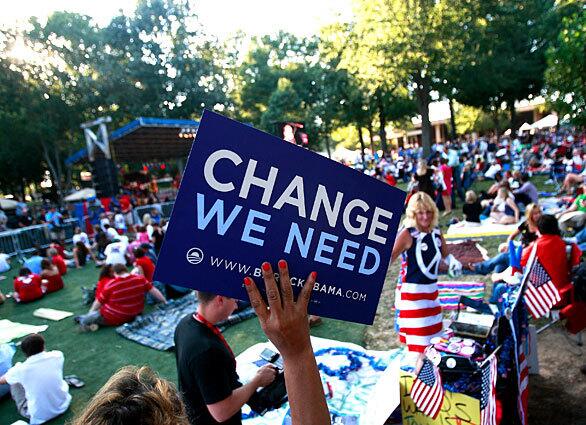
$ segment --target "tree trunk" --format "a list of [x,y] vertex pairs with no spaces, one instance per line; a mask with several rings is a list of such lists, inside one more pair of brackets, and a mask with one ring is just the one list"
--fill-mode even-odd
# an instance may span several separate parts
[[386,124],[386,119],[384,107],[383,96],[382,90],[380,88],[376,90],[377,105],[379,117],[379,125],[380,123],[379,135],[381,142],[381,147],[383,151],[383,156],[387,154],[387,147],[386,128],[385,130]]
[[514,104],[514,100],[509,100],[511,101],[507,101],[508,109],[509,107],[510,117],[510,121],[511,136],[514,137],[516,136],[517,126],[517,119],[516,110]]
[[418,87],[415,89],[417,106],[422,120],[421,126],[422,134],[423,157],[428,157],[431,151],[431,123],[429,119],[430,89],[430,83],[428,77],[422,77],[418,76],[414,79]]
[[366,169],[365,154],[364,149],[365,151],[365,145],[364,141],[362,128],[360,124],[358,126],[358,133],[361,151],[361,156],[363,167],[363,169]]
[[55,149],[55,158],[51,157],[49,149],[46,142],[43,141],[41,142],[45,159],[50,172],[52,177],[52,181],[55,186],[55,189],[58,195],[59,205],[62,205],[63,201],[63,196],[61,184],[61,179],[62,177],[58,151]]
[[368,125],[368,127],[370,143],[371,154],[374,155],[375,150],[374,139],[373,140],[374,134],[372,125],[371,121]]
[[324,133],[325,137],[324,138],[326,146],[326,149],[328,157],[329,158],[331,159],[331,154],[330,139],[330,135],[329,126],[326,124],[324,127],[325,132]]
[[456,126],[455,119],[455,114],[453,106],[453,101],[451,97],[448,99],[449,103],[450,116],[451,138],[454,142],[457,138]]

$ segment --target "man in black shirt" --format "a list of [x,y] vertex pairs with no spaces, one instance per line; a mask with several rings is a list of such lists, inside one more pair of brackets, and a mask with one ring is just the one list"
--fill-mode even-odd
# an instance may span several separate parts
[[203,292],[198,292],[199,303],[197,313],[184,317],[179,323],[175,332],[175,349],[178,373],[179,389],[181,391],[191,425],[204,425],[222,423],[232,425],[241,423],[241,408],[259,387],[268,386],[276,377],[276,370],[272,365],[263,366],[249,383],[242,385],[237,374],[235,357],[221,333],[214,324],[226,319],[238,307],[234,299]]

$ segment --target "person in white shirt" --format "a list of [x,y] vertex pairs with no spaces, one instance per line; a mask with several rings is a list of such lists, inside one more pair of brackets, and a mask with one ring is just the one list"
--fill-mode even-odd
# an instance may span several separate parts
[[9,270],[10,270],[10,266],[9,261],[10,257],[9,255],[4,253],[0,253],[0,273],[3,273]]
[[105,225],[106,233],[109,240],[112,241],[115,239],[116,239],[120,236],[119,235],[115,228],[114,228],[109,225]]
[[104,253],[106,256],[105,264],[111,264],[109,265],[120,264],[126,264],[127,262],[125,254],[128,244],[118,239],[114,239],[110,244],[106,246]]
[[126,233],[127,228],[126,227],[126,222],[125,217],[122,213],[118,212],[117,212],[114,217],[114,224],[116,229],[122,232],[122,234]]
[[77,242],[82,242],[88,249],[91,248],[91,244],[89,240],[88,235],[84,232],[82,231],[80,227],[76,227],[74,231],[74,236],[73,234],[72,241],[73,245],[77,245]]
[[110,220],[106,214],[107,213],[101,213],[100,216],[100,226],[105,233],[106,231],[106,225],[110,225],[111,224]]
[[19,414],[30,420],[30,425],[42,424],[64,413],[69,407],[71,400],[67,383],[63,380],[63,373],[64,357],[61,351],[45,351],[45,342],[43,336],[35,333],[26,337],[22,342],[21,347],[27,358],[24,362],[17,363],[0,378],[0,384],[9,384],[12,397],[15,402]]

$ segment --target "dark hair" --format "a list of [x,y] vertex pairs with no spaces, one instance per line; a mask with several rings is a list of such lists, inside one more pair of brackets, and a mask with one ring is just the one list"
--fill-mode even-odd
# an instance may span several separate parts
[[112,266],[113,272],[116,274],[121,274],[129,272],[125,264],[117,263]]
[[520,179],[522,183],[528,182],[530,178],[528,173],[524,172],[521,175]]
[[32,273],[30,269],[26,267],[22,267],[19,271],[19,276],[27,276],[31,274]]
[[134,254],[136,258],[141,258],[145,256],[145,250],[139,246],[140,247],[135,248],[134,250]]
[[41,265],[41,269],[45,270],[49,270],[52,269],[52,262],[46,258],[43,258],[40,264]]
[[78,250],[79,253],[84,257],[88,255],[89,253],[89,251],[85,245],[82,241],[78,241],[75,246]]
[[494,177],[497,182],[501,180],[503,177],[502,173],[500,172],[496,172]]
[[104,265],[100,272],[99,276],[99,280],[100,280],[107,277],[112,277],[113,275],[113,269],[112,265],[108,264]]
[[556,235],[560,236],[561,234],[559,227],[558,222],[555,216],[547,214],[541,216],[537,222],[537,228],[541,234]]
[[21,348],[24,353],[27,357],[40,353],[44,351],[45,345],[45,341],[42,335],[38,334],[32,334],[23,339],[21,344]]
[[217,297],[217,294],[211,293],[212,292],[197,291],[197,295],[199,302],[203,305],[209,304],[209,303]]

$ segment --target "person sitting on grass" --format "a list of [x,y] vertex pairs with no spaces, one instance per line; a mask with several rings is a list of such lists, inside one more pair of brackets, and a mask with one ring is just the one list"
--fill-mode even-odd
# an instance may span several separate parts
[[73,251],[73,257],[76,269],[79,269],[85,266],[87,262],[87,257],[91,252],[83,242],[79,241],[74,245]]
[[26,259],[25,260],[23,266],[30,270],[31,272],[36,274],[40,274],[41,270],[41,263],[42,259],[46,257],[46,251],[37,245],[34,255]]
[[26,361],[17,363],[0,378],[0,385],[9,383],[11,395],[20,415],[28,419],[31,425],[42,424],[64,413],[69,407],[71,400],[67,383],[63,380],[63,373],[64,357],[62,351],[45,351],[45,340],[41,334],[31,334],[22,340],[21,348],[26,357]]
[[[89,239],[88,235],[82,231],[80,227],[75,227],[74,234],[72,238],[72,242],[74,246],[73,255],[74,261],[76,256],[75,247],[78,246],[78,242],[80,242],[84,245],[87,250],[88,254],[91,256],[93,261],[97,263],[97,259],[93,251],[93,246]],[[77,267],[77,262],[76,265]]]
[[43,292],[48,293],[55,292],[63,288],[64,286],[63,278],[59,272],[58,268],[47,259],[43,259],[41,263],[42,270],[40,275],[42,279]]
[[498,224],[513,224],[519,222],[519,210],[509,190],[506,186],[501,186],[498,191],[492,206],[490,216]]
[[48,257],[50,258],[52,263],[57,267],[61,276],[63,276],[67,274],[67,266],[64,260],[64,259],[58,252],[55,248],[50,248],[47,252]]
[[152,283],[155,269],[155,265],[152,261],[146,254],[144,249],[137,247],[134,251],[134,255],[136,259],[134,263],[136,270],[137,274],[144,276],[147,280]]
[[559,221],[560,230],[564,232],[568,231],[571,228],[578,231],[583,228],[586,221],[586,184],[582,186],[583,193],[577,196],[569,207],[556,215]]
[[20,269],[19,274],[14,280],[14,300],[18,303],[27,303],[41,298],[44,294],[42,287],[42,278],[37,274],[32,273],[30,269],[24,267]]
[[475,192],[470,190],[465,193],[465,202],[462,208],[463,216],[463,221],[456,224],[457,227],[472,226],[479,226],[481,223],[481,217],[483,210],[483,208]]
[[103,287],[96,291],[96,297],[88,313],[84,315],[74,318],[83,331],[88,330],[95,330],[101,325],[115,326],[132,321],[137,315],[141,314],[144,308],[145,298],[145,294],[149,293],[157,300],[166,304],[166,299],[157,288],[156,288],[142,276],[129,273],[125,264],[113,264],[114,278],[104,283]]
[[82,293],[82,300],[84,305],[92,304],[95,298],[95,294],[103,289],[106,283],[114,278],[114,274],[112,265],[107,264],[102,267],[100,272],[97,284],[90,288],[86,287],[81,287]]
[[487,260],[476,263],[469,263],[465,265],[465,271],[469,271],[473,274],[487,275],[493,272],[500,273],[509,267],[510,263],[509,252],[509,241],[514,241],[519,235],[521,238],[520,242],[524,249],[538,238],[538,233],[537,223],[542,214],[541,206],[534,204],[529,204],[525,211],[525,220],[519,225],[517,229],[510,234],[506,243],[501,244],[498,249],[499,253],[495,256]]

